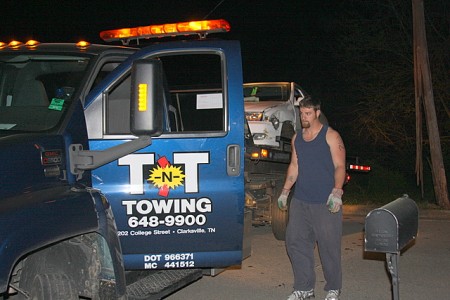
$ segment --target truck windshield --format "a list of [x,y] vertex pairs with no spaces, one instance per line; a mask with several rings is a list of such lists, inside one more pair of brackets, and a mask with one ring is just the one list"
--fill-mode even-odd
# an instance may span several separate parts
[[58,124],[78,90],[89,61],[88,57],[55,55],[34,55],[17,53],[17,54],[0,55],[0,130],[5,131],[37,132],[50,130]]
[[290,96],[290,84],[283,84],[248,84],[244,85],[244,90],[243,88],[245,102],[271,101],[288,101]]

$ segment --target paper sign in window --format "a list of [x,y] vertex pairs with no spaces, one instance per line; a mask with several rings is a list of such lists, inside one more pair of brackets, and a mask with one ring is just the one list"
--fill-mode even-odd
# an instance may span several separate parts
[[222,94],[220,93],[216,93],[212,94],[199,94],[197,95],[196,104],[196,109],[222,109],[223,107],[223,101]]

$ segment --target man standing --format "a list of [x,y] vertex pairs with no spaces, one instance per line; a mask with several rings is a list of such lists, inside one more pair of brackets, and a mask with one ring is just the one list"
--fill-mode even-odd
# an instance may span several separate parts
[[341,254],[342,218],[342,189],[345,179],[345,149],[344,144],[338,132],[319,121],[320,111],[320,101],[313,99],[308,99],[300,102],[300,116],[303,129],[292,137],[292,155],[283,189],[278,201],[279,209],[287,209],[287,197],[295,183],[295,187],[289,209],[289,221],[286,232],[286,247],[292,265],[294,276],[294,291],[287,300],[297,300],[313,298],[316,278],[315,271],[314,248],[317,243],[326,283],[324,288],[327,292],[326,300],[339,300],[342,284]]

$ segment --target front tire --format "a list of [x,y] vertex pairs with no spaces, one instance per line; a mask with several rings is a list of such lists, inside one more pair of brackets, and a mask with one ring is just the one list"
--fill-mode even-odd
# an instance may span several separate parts
[[[271,221],[272,231],[274,236],[277,240],[284,241],[285,239],[288,220],[288,210],[284,211],[278,208],[278,201],[277,197],[278,197],[281,190],[278,186],[278,188],[274,188],[274,192],[272,196],[271,203]],[[288,198],[288,207],[289,209],[290,196]]]
[[281,134],[281,138],[290,141],[295,133],[295,130],[291,122],[285,121],[287,122],[284,122],[282,127]]
[[39,300],[47,299],[50,300],[73,299],[78,299],[78,296],[75,289],[74,289],[70,280],[67,275],[59,273],[32,274],[37,270],[28,270],[27,278],[29,279],[21,283],[21,289],[28,294],[28,298],[24,297],[24,299]]
[[98,255],[101,248],[97,243],[96,235],[83,235],[64,241],[58,243],[31,254],[18,263],[14,271],[14,278],[11,280],[17,288],[18,293],[15,299],[52,300],[93,299],[91,300],[99,299],[102,292],[100,285],[102,277],[101,259]]
[[290,152],[291,150],[291,142],[292,138],[295,133],[295,130],[293,126],[290,122],[284,122],[282,127],[280,139],[280,144],[279,149],[285,151]]

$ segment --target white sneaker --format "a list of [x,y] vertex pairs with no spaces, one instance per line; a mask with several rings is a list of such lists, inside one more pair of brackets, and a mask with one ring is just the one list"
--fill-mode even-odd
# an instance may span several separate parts
[[326,300],[339,300],[340,290],[329,290],[325,299]]
[[289,296],[287,300],[303,300],[310,299],[315,297],[313,288],[312,290],[306,291],[295,291]]

